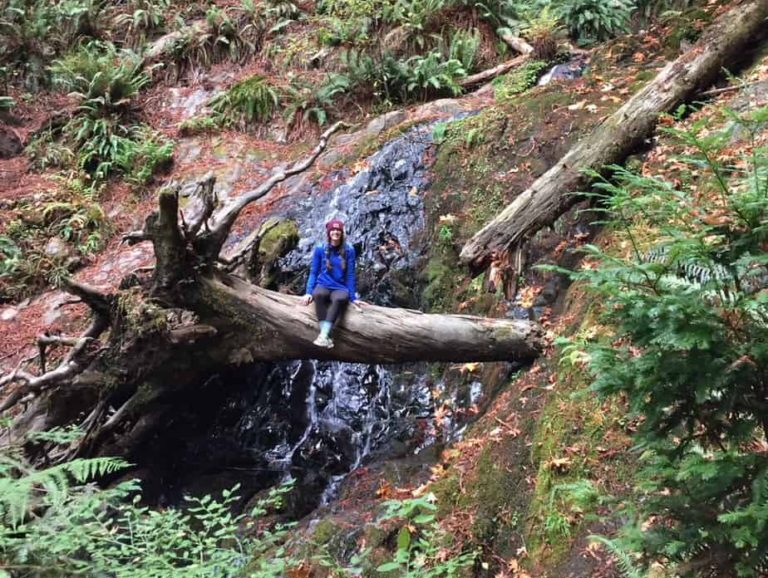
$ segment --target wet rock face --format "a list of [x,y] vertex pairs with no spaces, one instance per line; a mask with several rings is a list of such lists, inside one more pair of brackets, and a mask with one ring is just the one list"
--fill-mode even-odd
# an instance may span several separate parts
[[[241,495],[247,497],[264,488],[291,477],[296,480],[298,490],[291,502],[294,516],[306,514],[322,502],[333,498],[338,484],[348,472],[366,462],[372,455],[387,451],[388,444],[399,444],[412,452],[416,447],[420,422],[433,412],[426,380],[413,378],[420,372],[412,371],[398,378],[390,371],[376,366],[300,360],[281,364],[259,364],[212,379],[202,385],[191,405],[177,411],[163,439],[155,440],[141,454],[150,456],[155,474],[144,485],[148,499],[163,503],[179,502],[183,493],[210,493],[238,483],[242,485]],[[222,390],[227,392],[226,399],[220,399]]]
[[424,208],[422,197],[429,185],[426,156],[431,145],[431,127],[416,127],[385,145],[381,150],[359,165],[358,173],[344,170],[328,176],[315,184],[302,200],[291,199],[276,208],[277,212],[296,222],[299,228],[300,241],[296,249],[279,261],[283,281],[298,293],[302,293],[313,247],[325,241],[325,222],[336,217],[344,221],[346,240],[355,247],[358,255],[358,291],[363,299],[383,305],[413,306],[412,302],[402,300],[404,295],[413,295],[414,291],[400,289],[405,276],[399,274],[418,265],[426,250],[416,242],[424,227]]
[[583,75],[588,63],[587,56],[581,55],[573,59],[569,62],[555,65],[546,73],[542,76],[537,85],[543,86],[555,81],[566,81],[573,80]]
[[[434,412],[429,383],[422,367],[394,367],[303,360],[285,363],[251,365],[203,384],[195,399],[179,410],[166,440],[147,449],[163,471],[154,484],[154,500],[174,503],[183,492],[212,492],[238,481],[246,497],[289,476],[296,479],[298,488],[291,505],[298,516],[333,498],[343,477],[376,455],[413,452],[422,445],[424,420]],[[429,185],[427,171],[430,160],[431,126],[418,127],[393,140],[353,170],[343,170],[325,177],[308,190],[277,204],[270,216],[297,229],[300,241],[270,269],[270,284],[303,294],[313,247],[325,239],[325,222],[335,217],[344,220],[348,240],[358,252],[359,292],[365,300],[386,305],[411,305],[418,294],[413,273],[427,249],[418,241],[425,225],[422,196]]]

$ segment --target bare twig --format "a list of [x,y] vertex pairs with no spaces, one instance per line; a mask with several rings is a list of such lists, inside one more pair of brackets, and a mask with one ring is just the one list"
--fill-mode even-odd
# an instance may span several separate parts
[[712,89],[705,91],[701,92],[699,96],[708,97],[713,96],[734,91],[745,89],[757,85],[762,84],[766,82],[764,79],[760,81],[755,81],[747,83],[742,83],[735,85]]
[[138,230],[127,233],[123,235],[121,241],[129,245],[133,245],[143,241],[151,240],[151,237],[143,230]]
[[80,373],[86,364],[87,359],[81,358],[87,345],[105,330],[108,324],[105,318],[97,314],[88,329],[78,338],[65,338],[67,341],[73,339],[73,349],[57,368],[37,376],[28,373],[21,370],[24,363],[33,360],[36,356],[23,360],[15,370],[0,380],[0,386],[13,382],[19,382],[23,384],[11,393],[0,405],[0,412],[5,411],[28,396],[35,395]]
[[126,243],[129,245],[133,245],[143,241],[153,240],[150,228],[150,224],[151,222],[149,216],[146,216],[143,229],[134,231],[127,233],[122,236],[121,242]]
[[308,156],[294,163],[290,168],[277,170],[271,177],[257,188],[244,194],[236,199],[211,219],[212,223],[210,232],[200,237],[205,237],[205,242],[211,244],[208,250],[208,254],[216,258],[227,237],[232,226],[242,210],[250,204],[266,195],[278,184],[291,176],[298,174],[308,169],[325,149],[331,136],[338,131],[350,125],[340,121],[330,127],[321,135],[318,143]]
[[70,277],[64,280],[64,289],[68,292],[78,297],[85,303],[98,315],[110,318],[114,297],[100,291],[94,287],[84,283],[76,281]]
[[45,334],[38,337],[37,342],[39,353],[40,364],[42,374],[46,373],[46,355],[48,346],[55,345],[62,345],[72,347],[78,352],[82,350],[93,337],[86,336],[76,337],[70,337]]

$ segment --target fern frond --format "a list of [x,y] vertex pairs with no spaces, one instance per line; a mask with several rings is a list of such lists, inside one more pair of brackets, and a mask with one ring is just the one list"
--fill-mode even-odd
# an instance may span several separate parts
[[647,578],[647,573],[637,566],[635,560],[615,541],[599,535],[590,535],[589,539],[599,542],[605,546],[618,562],[620,567],[626,578]]

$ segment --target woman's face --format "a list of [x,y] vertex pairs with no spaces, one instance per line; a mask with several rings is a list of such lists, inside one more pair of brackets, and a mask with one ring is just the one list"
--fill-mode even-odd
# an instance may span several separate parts
[[329,236],[332,245],[336,246],[340,245],[343,234],[341,230],[334,229],[330,231]]

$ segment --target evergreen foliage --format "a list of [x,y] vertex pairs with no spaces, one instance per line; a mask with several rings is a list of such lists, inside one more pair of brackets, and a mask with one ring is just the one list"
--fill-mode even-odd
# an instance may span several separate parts
[[[614,331],[609,338],[584,344],[570,343],[569,350],[585,347],[594,390],[604,395],[626,395],[632,413],[638,418],[637,444],[644,466],[636,527],[628,532],[627,544],[644,552],[650,560],[663,559],[673,563],[693,563],[718,575],[759,576],[768,562],[768,465],[765,452],[768,429],[768,284],[768,149],[757,139],[768,120],[768,107],[739,116],[731,112],[731,126],[722,132],[709,128],[706,119],[696,121],[688,131],[671,131],[692,153],[680,159],[688,168],[680,185],[613,167],[618,184],[603,181],[596,186],[632,254],[627,257],[614,256],[593,245],[586,249],[592,264],[576,274],[604,306],[602,321]],[[747,135],[748,161],[718,161],[735,135]],[[703,175],[697,185],[691,184],[693,175]],[[637,235],[644,230],[652,241]]]
[[[127,175],[130,181],[142,185],[148,183],[154,172],[170,162],[173,146],[170,141],[156,134],[147,127],[135,124],[132,118],[134,99],[150,79],[142,70],[141,60],[133,51],[117,50],[114,45],[93,42],[55,62],[51,67],[56,84],[69,91],[79,100],[78,113],[62,129],[64,141],[77,149],[77,160],[79,167],[98,179],[104,179],[116,171]],[[53,164],[46,151],[39,154],[41,165]]]

